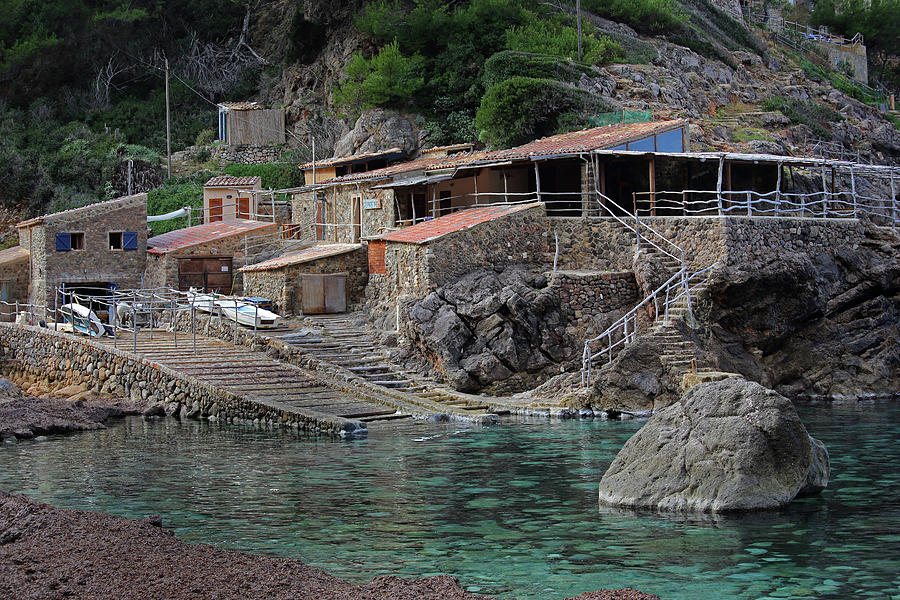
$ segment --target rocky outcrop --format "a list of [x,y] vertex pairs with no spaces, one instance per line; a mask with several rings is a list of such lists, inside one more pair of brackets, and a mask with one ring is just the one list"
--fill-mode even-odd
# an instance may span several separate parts
[[501,272],[487,269],[476,270],[429,294],[409,308],[410,325],[408,335],[412,343],[410,354],[420,353],[430,358],[434,368],[455,388],[464,391],[490,390],[495,392],[517,391],[545,379],[545,369],[574,356],[575,348],[565,334],[565,318],[555,292],[547,286],[546,278],[520,267],[511,267]]
[[397,113],[380,109],[373,109],[365,112],[359,117],[353,129],[339,139],[335,147],[334,154],[339,157],[377,152],[392,148],[399,148],[407,155],[412,155],[418,150],[420,143],[418,130],[412,120]]
[[795,251],[765,252],[754,258],[719,270],[710,285],[711,308],[708,347],[715,352],[722,370],[738,372],[789,397],[818,397],[835,398],[865,394],[894,395],[900,388],[900,236],[886,228],[869,227],[861,242],[812,255]]
[[679,401],[655,414],[624,446],[602,478],[599,488],[600,503],[620,506],[663,510],[716,512],[767,509],[783,506],[798,496],[816,493],[827,485],[829,473],[828,454],[823,444],[808,434],[791,402],[782,396],[753,382],[735,378],[694,386]]

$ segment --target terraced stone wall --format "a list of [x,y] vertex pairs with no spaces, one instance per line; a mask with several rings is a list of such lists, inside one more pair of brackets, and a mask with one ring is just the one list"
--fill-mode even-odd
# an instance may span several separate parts
[[607,316],[609,321],[620,316],[617,312],[629,310],[641,300],[640,292],[633,272],[627,271],[602,273],[577,271],[559,271],[554,275],[549,272],[545,274],[560,298],[561,305],[568,317],[567,333],[579,339],[590,333],[595,333],[601,325],[605,328],[609,323],[596,323],[594,319],[599,316]]
[[255,422],[286,426],[310,432],[340,435],[342,431],[357,425],[344,419],[322,415],[288,413],[258,402],[252,402],[206,384],[162,366],[133,356],[126,352],[90,340],[43,328],[0,323],[0,366],[6,374],[12,371],[35,376],[53,382],[87,385],[90,389],[115,396],[127,396],[150,405],[163,403],[167,414],[183,417],[205,418],[230,422]]

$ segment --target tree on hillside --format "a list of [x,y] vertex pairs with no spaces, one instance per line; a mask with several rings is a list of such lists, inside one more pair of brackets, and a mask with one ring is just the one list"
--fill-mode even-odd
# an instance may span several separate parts
[[819,0],[809,20],[815,25],[825,25],[834,31],[849,38],[860,32],[864,37],[869,58],[877,57],[879,68],[879,78],[883,78],[891,57],[900,56],[900,0]]

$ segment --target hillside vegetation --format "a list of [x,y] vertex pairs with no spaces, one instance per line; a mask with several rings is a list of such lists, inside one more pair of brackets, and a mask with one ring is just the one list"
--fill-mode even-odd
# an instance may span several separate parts
[[[471,0],[449,3],[432,0],[358,0],[338,5],[320,0],[260,0],[250,5],[234,0],[121,0],[75,1],[0,0],[0,192],[0,205],[30,214],[79,205],[124,193],[118,173],[124,160],[138,160],[156,170],[165,152],[165,65],[169,64],[173,151],[213,141],[217,101],[258,99],[285,106],[295,158],[310,157],[308,135],[316,134],[322,157],[362,112],[375,106],[412,115],[430,145],[468,141],[496,148],[595,124],[597,115],[630,107],[698,117],[710,102],[720,104],[734,94],[733,76],[748,80],[746,64],[771,62],[762,36],[707,0],[582,0],[581,56],[573,0],[538,3],[526,0]],[[888,74],[898,35],[879,22],[900,14],[900,0],[842,0],[850,9],[818,12],[817,18],[841,30],[867,23],[867,40]],[[804,74],[868,103],[878,99],[810,63]],[[183,202],[200,183],[195,175],[155,193],[160,209]],[[798,99],[771,100],[767,110],[780,111],[802,124],[814,110]],[[829,113],[829,119],[811,121],[814,135],[829,137],[844,118]],[[196,169],[223,170],[203,149],[196,151]]]

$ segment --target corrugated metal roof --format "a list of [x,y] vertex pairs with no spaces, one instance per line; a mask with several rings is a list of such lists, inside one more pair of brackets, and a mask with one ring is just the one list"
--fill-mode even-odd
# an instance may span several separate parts
[[222,175],[213,177],[205,183],[205,187],[253,187],[253,189],[261,189],[261,176],[238,176]]
[[246,102],[226,102],[220,103],[217,105],[228,110],[258,110],[262,108],[257,102],[244,101]]
[[448,234],[468,229],[477,225],[500,218],[541,205],[540,203],[531,203],[512,205],[491,205],[466,209],[372,238],[391,242],[414,243],[420,244],[432,241]]
[[29,252],[20,246],[14,246],[0,251],[0,264],[8,264],[18,262],[27,259],[29,256]]
[[146,193],[141,193],[130,196],[125,196],[106,201],[99,202],[76,208],[66,210],[55,213],[49,213],[17,223],[16,227],[20,227],[34,225],[43,221],[44,219],[61,215],[68,215],[76,213],[80,211],[88,211],[93,209],[106,207],[116,203],[131,200],[142,196],[146,201]]
[[395,155],[399,158],[405,154],[402,149],[398,147],[394,147],[386,150],[343,157],[334,157],[322,160],[318,160],[314,163],[310,162],[300,165],[299,169],[306,170],[312,169],[314,165],[317,168],[329,167],[368,161],[373,159],[389,157]]
[[209,223],[173,231],[149,238],[147,241],[148,253],[161,254],[174,250],[186,248],[221,239],[263,230],[267,228],[276,229],[278,224],[270,222],[265,222],[245,220],[237,220],[233,221]]
[[267,260],[263,262],[243,267],[239,271],[246,272],[273,270],[293,265],[301,264],[354,251],[362,248],[362,244],[324,244],[307,248]]
[[428,157],[393,165],[381,169],[337,177],[327,181],[331,184],[359,181],[423,170],[449,169],[514,159],[523,159],[544,156],[548,157],[563,154],[577,154],[586,153],[602,148],[608,148],[687,125],[686,120],[668,120],[662,121],[604,126],[580,131],[561,134],[540,139],[514,148],[489,152],[485,151],[457,154],[444,157]]

